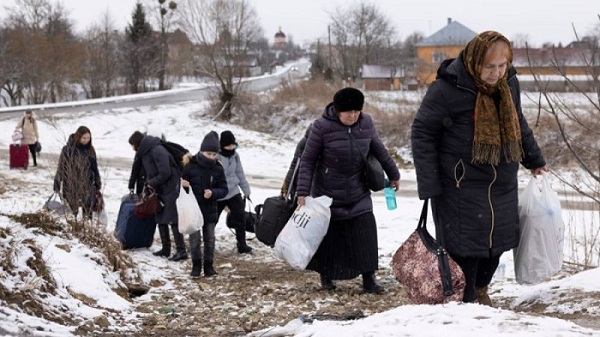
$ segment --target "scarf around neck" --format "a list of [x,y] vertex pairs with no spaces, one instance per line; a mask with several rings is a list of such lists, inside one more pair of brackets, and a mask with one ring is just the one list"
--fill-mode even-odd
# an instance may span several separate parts
[[[478,164],[489,164],[497,166],[503,158],[508,162],[521,162],[523,155],[521,140],[521,134],[517,112],[507,81],[508,70],[495,85],[486,84],[480,77],[483,64],[487,51],[494,42],[503,41],[510,47],[510,42],[501,34],[492,31],[488,31],[480,34],[470,41],[461,53],[466,71],[473,79],[477,88],[477,95],[474,113],[474,134],[472,154],[472,162]],[[509,65],[512,61],[512,49],[510,49]]]

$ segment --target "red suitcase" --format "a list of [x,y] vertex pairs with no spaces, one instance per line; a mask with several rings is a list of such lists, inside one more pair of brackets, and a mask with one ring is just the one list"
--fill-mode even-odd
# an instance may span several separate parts
[[28,157],[29,153],[29,149],[27,145],[11,144],[10,147],[10,169],[17,168],[22,168],[27,169],[29,159]]

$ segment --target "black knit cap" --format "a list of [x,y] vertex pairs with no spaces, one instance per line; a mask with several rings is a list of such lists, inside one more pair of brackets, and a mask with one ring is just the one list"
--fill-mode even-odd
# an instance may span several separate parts
[[210,131],[204,138],[201,144],[200,151],[203,152],[214,152],[218,153],[220,148],[219,147],[219,137],[216,131]]
[[364,102],[364,97],[363,93],[359,90],[351,87],[347,87],[336,92],[333,98],[333,102],[336,112],[342,112],[354,110],[358,111],[362,111]]
[[220,136],[220,146],[223,147],[228,146],[226,145],[236,144],[236,140],[235,137],[231,131],[227,130],[225,131],[223,131]]

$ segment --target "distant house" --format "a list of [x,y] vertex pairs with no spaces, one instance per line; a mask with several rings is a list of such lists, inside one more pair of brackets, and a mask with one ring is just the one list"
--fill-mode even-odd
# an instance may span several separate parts
[[[564,77],[566,75],[572,83],[582,90],[595,90],[592,86],[594,77],[598,78],[600,74],[600,55],[593,53],[587,45],[578,42],[570,44],[566,47],[520,48],[513,48],[513,65],[517,70],[519,81],[523,90],[537,91],[543,89],[550,91],[568,91],[570,87]],[[538,82],[536,83],[534,75],[537,77]]]
[[417,83],[421,86],[430,84],[435,79],[437,70],[442,61],[449,58],[455,58],[471,39],[478,34],[458,22],[448,18],[447,25],[422,41],[416,44],[417,60]]
[[401,80],[404,76],[404,69],[396,66],[378,65],[365,65],[367,64],[361,66],[361,77],[363,80],[363,90],[398,90],[402,89],[402,85]]

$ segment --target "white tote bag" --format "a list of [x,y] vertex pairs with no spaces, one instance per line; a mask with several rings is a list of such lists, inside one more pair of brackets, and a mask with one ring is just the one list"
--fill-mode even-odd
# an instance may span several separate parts
[[180,186],[180,194],[176,202],[178,217],[178,229],[181,234],[192,234],[201,229],[204,223],[203,215],[190,185],[188,194],[182,186]]
[[520,284],[536,284],[542,282],[554,275],[561,269],[563,260],[563,250],[565,225],[562,218],[560,201],[557,194],[552,190],[546,178],[541,177],[541,189],[538,185],[537,179],[532,177],[519,198],[520,244],[513,251],[516,281]]
[[328,230],[331,213],[330,208],[332,201],[330,197],[324,196],[315,198],[306,197],[305,205],[299,206],[294,212],[277,238],[274,247],[277,256],[287,261],[294,269],[305,269],[315,253]]

